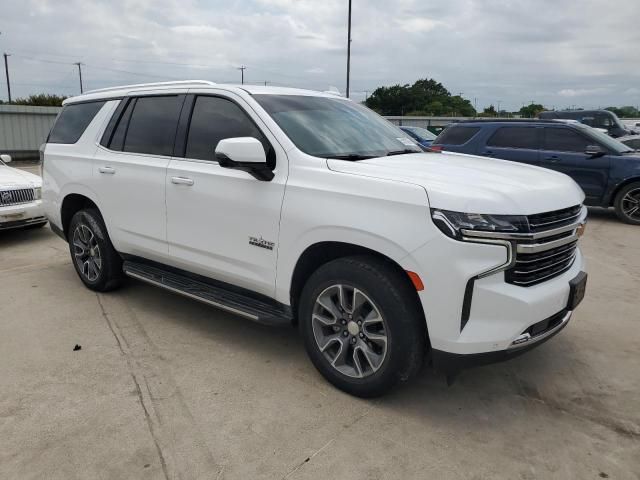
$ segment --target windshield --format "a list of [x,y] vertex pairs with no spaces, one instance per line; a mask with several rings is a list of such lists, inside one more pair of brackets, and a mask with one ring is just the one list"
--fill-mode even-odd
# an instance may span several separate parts
[[416,136],[422,140],[434,140],[437,136],[428,130],[420,127],[402,127],[406,130],[411,132],[416,135]]
[[413,139],[386,120],[367,108],[356,103],[340,98],[294,95],[278,95],[261,94],[253,96],[298,148],[305,153],[318,157],[347,159],[354,160],[384,156],[391,154],[422,152]]
[[576,124],[576,127],[582,128],[585,133],[589,136],[595,140],[600,144],[605,146],[609,149],[613,151],[618,154],[631,152],[635,151],[633,149],[619,141],[600,131],[590,127],[580,124]]

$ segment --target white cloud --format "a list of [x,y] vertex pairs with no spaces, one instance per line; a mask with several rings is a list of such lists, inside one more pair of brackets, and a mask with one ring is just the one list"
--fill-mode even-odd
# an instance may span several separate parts
[[604,93],[605,93],[610,89],[604,88],[583,88],[581,89],[563,89],[558,92],[558,95],[562,97],[581,97],[594,95]]
[[427,18],[414,17],[412,18],[407,18],[396,21],[396,25],[403,30],[410,33],[424,33],[429,32],[442,24],[442,22],[435,20]]

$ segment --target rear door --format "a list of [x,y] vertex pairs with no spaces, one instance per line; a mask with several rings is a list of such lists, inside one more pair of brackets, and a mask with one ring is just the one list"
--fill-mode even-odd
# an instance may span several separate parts
[[598,203],[606,191],[609,175],[611,157],[607,155],[595,158],[585,154],[587,146],[595,144],[595,140],[569,127],[561,125],[557,126],[544,126],[543,148],[540,157],[540,165],[566,174],[573,178],[583,190],[587,198],[587,203]]
[[534,165],[539,165],[539,150],[541,145],[542,133],[542,128],[531,126],[515,126],[501,126],[488,138],[486,144],[479,152],[480,155],[519,162]]
[[[288,164],[285,152],[257,115],[241,97],[231,93],[222,91],[216,95],[201,93],[188,96],[180,124],[180,134],[177,142],[181,147],[169,165],[166,182],[168,239],[171,262],[176,266],[211,278],[267,295],[273,295],[275,287],[275,274],[281,209],[288,172]],[[235,137],[254,137],[262,142],[275,175],[271,181],[259,181],[247,172],[220,167],[215,157],[215,148],[220,140]]]
[[185,96],[181,94],[165,94],[161,95],[148,95],[124,99],[108,125],[94,159],[93,185],[112,240],[119,251],[160,261],[165,260],[167,255],[165,189],[166,170],[172,155],[179,116]]

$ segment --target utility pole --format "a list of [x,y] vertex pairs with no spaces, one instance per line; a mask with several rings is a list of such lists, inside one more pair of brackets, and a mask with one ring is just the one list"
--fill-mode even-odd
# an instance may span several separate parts
[[82,95],[83,91],[83,84],[81,67],[82,63],[80,62],[75,62],[77,63],[73,63],[78,66],[79,78],[80,92]]
[[502,100],[498,100],[497,105],[498,106],[497,111],[497,115],[495,116],[499,116],[500,114],[500,107]]
[[243,65],[242,66],[237,68],[237,69],[241,71],[241,84],[244,84],[244,71],[247,67]]
[[349,98],[350,94],[350,68],[351,34],[351,29],[352,7],[352,0],[349,0],[348,5],[348,31],[347,54],[347,61],[346,84],[346,98]]
[[264,81],[264,86],[268,86],[266,85],[271,82],[267,81]]
[[10,54],[5,53],[3,54],[4,58],[5,70],[7,86],[8,99],[8,103],[11,103],[12,99],[11,100],[10,80],[9,76],[8,63],[8,58]]
[[474,97],[474,109],[476,113],[476,117],[478,112],[477,107],[477,97]]

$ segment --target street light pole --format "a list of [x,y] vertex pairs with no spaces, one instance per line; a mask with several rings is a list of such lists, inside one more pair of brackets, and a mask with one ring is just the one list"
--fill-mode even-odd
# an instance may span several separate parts
[[241,71],[241,84],[244,84],[244,71],[247,67],[243,65],[242,66],[237,68],[237,69]]
[[349,98],[350,94],[350,55],[351,47],[350,49],[351,43],[351,29],[352,7],[352,0],[349,0],[348,5],[348,31],[347,54],[347,60],[346,83],[346,98]]

